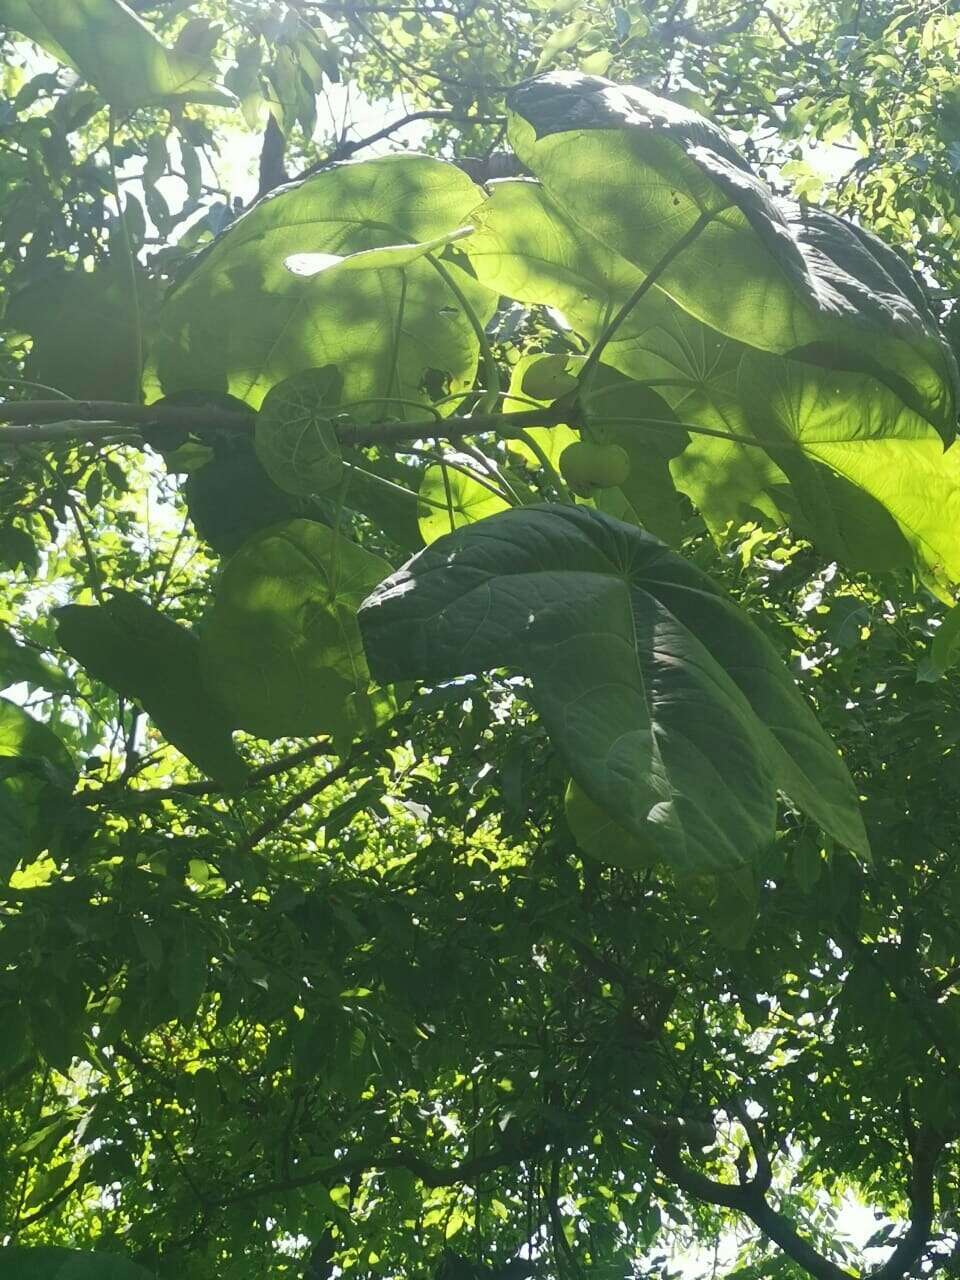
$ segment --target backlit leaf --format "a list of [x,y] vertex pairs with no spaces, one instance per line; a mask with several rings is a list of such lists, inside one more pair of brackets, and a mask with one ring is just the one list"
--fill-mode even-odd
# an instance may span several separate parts
[[343,466],[339,441],[332,419],[332,413],[340,398],[342,378],[334,365],[302,372],[271,388],[256,419],[255,439],[257,455],[268,473],[279,487],[291,493],[302,495],[321,492],[338,484]]
[[429,544],[452,529],[473,523],[508,508],[509,502],[461,471],[434,465],[424,472],[419,491],[419,527],[424,543]]
[[144,22],[121,0],[0,0],[0,22],[32,39],[59,60],[76,68],[114,106],[129,109],[140,106],[191,102],[223,103],[231,100],[212,86],[213,69],[208,48],[192,49],[185,43],[172,50],[163,46]]
[[[270,387],[306,369],[337,365],[343,379],[342,401],[356,418],[384,417],[384,405],[355,402],[403,399],[427,404],[438,393],[465,389],[474,380],[479,350],[476,334],[454,294],[423,252],[459,230],[484,195],[457,167],[424,156],[400,155],[334,167],[262,200],[217,239],[162,308],[150,375],[166,390],[203,386],[227,391],[258,408]],[[446,268],[483,323],[491,316],[497,298],[451,262]],[[296,274],[286,263],[304,254],[342,258],[311,274]]]
[[292,520],[257,533],[225,564],[202,639],[204,669],[209,682],[241,726],[264,739],[290,735],[344,734],[376,723],[377,709],[368,696],[370,680],[356,618],[358,604],[390,570],[389,564],[324,525],[306,520]]

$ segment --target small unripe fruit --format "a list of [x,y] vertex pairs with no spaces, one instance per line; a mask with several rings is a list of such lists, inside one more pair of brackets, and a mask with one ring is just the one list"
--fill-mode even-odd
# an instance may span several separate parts
[[587,441],[578,441],[569,445],[560,456],[559,463],[561,473],[573,492],[582,497],[589,497],[595,490],[621,486],[630,475],[630,458],[621,446],[613,444],[598,444]]

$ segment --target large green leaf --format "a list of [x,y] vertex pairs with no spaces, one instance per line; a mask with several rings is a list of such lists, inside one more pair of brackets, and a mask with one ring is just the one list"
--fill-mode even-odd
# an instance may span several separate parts
[[187,37],[172,51],[160,43],[152,32],[122,0],[0,0],[0,23],[31,38],[59,60],[72,66],[115,107],[127,109],[148,105],[169,105],[179,102],[223,103],[231,99],[212,88],[213,69],[206,38],[197,39],[199,28],[188,29]]
[[605,361],[634,380],[651,380],[679,420],[721,433],[720,437],[691,432],[686,447],[669,461],[674,485],[692,500],[714,534],[720,534],[729,526],[760,518],[781,526],[785,521],[783,502],[789,480],[765,450],[741,443],[754,434],[740,397],[740,362],[749,348],[716,332],[678,308],[644,306],[637,309],[604,354]]
[[[902,286],[902,298],[923,304],[919,288],[894,254],[827,216],[817,215],[799,227],[806,253],[841,244],[858,265],[858,274],[837,279],[861,312],[878,360],[817,343],[797,351],[804,359],[776,359],[712,329],[653,289],[641,300],[604,351],[604,360],[634,380],[635,391],[600,388],[599,398],[589,406],[599,426],[605,417],[666,416],[647,400],[652,391],[636,384],[650,381],[678,418],[729,438],[694,434],[668,459],[673,482],[693,500],[714,533],[751,518],[790,523],[850,567],[875,570],[917,563],[928,579],[950,580],[957,569],[947,513],[956,501],[952,452],[945,456],[934,430],[907,405],[917,397],[906,376],[895,372],[896,357],[914,350],[885,331],[883,322],[898,311],[890,281]],[[595,340],[610,314],[628,298],[644,276],[571,219],[537,183],[512,181],[496,184],[477,235],[467,244],[480,278],[523,301],[544,301],[561,308],[579,332]],[[651,498],[669,500],[670,486],[650,463],[649,432],[620,425],[616,442],[647,456],[647,466],[633,466],[650,492],[633,502],[641,522],[670,539],[669,527],[659,523]],[[861,367],[857,371],[825,368],[830,359]],[[742,440],[769,440],[774,447],[763,449]],[[830,260],[820,251],[821,275],[827,272]],[[662,448],[670,443],[670,433],[657,434]]]
[[[24,368],[25,376],[80,399],[139,399],[138,375],[130,337],[129,278],[126,271],[108,263],[93,270],[58,271],[30,285],[12,298],[4,318],[10,327],[29,334],[33,344]],[[152,310],[153,296],[144,276],[137,275],[141,314],[147,316]]]
[[245,769],[232,744],[232,724],[219,700],[205,685],[201,675],[199,640],[190,632],[133,595],[120,592],[103,606],[67,606],[57,611],[58,636],[60,643],[91,675],[141,706],[164,736],[202,770],[227,785],[240,785]]
[[[428,403],[439,394],[466,389],[474,380],[479,352],[477,336],[455,293],[424,254],[458,227],[484,196],[456,166],[413,154],[338,166],[260,202],[216,241],[162,308],[152,373],[165,391],[196,385],[226,390],[257,407],[270,387],[306,369],[336,364],[343,379],[343,402],[400,399]],[[497,298],[451,261],[446,268],[482,323],[492,315]],[[301,255],[335,255],[343,259],[307,275],[294,269]],[[383,404],[352,409],[355,417],[385,416]]]
[[440,539],[385,582],[364,604],[359,616],[371,669],[378,678],[441,680],[505,665],[531,677],[534,700],[572,775],[589,798],[627,832],[683,871],[716,871],[749,863],[773,840],[777,790],[782,790],[840,842],[865,854],[867,846],[854,788],[834,748],[765,637],[696,569],[639,529],[584,508],[538,506],[508,511]]
[[[561,310],[576,330],[592,341],[642,282],[644,273],[569,218],[539,183],[528,180],[508,180],[494,184],[477,231],[466,246],[479,278],[490,287],[526,303],[547,303]],[[648,416],[690,420],[716,431],[750,434],[738,397],[738,369],[744,346],[709,328],[654,288],[635,307],[604,351],[604,362],[638,383],[652,383],[662,401],[657,407],[651,389],[636,385],[634,394],[607,389],[616,382],[615,375],[598,371],[594,412],[601,423],[604,416]],[[645,451],[647,463],[632,468],[632,503],[640,521],[658,536],[675,544],[681,523],[674,486],[687,493],[715,533],[758,513],[779,521],[781,514],[771,496],[777,483],[786,484],[785,477],[763,451],[745,450],[734,442],[669,430],[623,429],[618,441],[631,452]],[[534,357],[519,364],[510,386],[523,390],[522,381]],[[567,364],[576,373],[578,361],[571,357]],[[549,433],[536,428],[540,444]]]
[[6,1280],[154,1280],[154,1272],[146,1270],[119,1256],[102,1253],[90,1253],[52,1246],[21,1247],[13,1246],[0,1249],[0,1272]]
[[76,777],[72,759],[64,744],[47,726],[37,721],[18,705],[0,697],[0,869],[5,875],[22,859],[30,857],[44,847],[51,833],[58,803],[63,801],[72,791]]
[[750,352],[741,358],[739,395],[754,435],[771,442],[766,449],[789,477],[797,515],[808,532],[828,553],[857,568],[872,570],[913,563],[929,585],[945,598],[949,598],[948,584],[960,581],[960,551],[956,536],[960,511],[960,452],[955,445],[945,451],[939,437],[927,422],[869,375],[836,371],[829,373],[806,364]]
[[375,723],[379,705],[368,697],[370,680],[355,613],[362,600],[391,570],[386,562],[324,525],[306,520],[290,520],[256,534],[226,563],[202,640],[204,668],[208,680],[243,728],[264,738],[325,733],[343,736]]
[[640,89],[619,87],[599,77],[555,72],[519,86],[511,96],[511,138],[519,157],[541,180],[562,211],[614,252],[647,272],[702,218],[710,218],[695,240],[665,270],[655,287],[690,313],[726,335],[771,352],[804,351],[808,356],[852,367],[869,363],[950,439],[953,434],[957,393],[957,368],[916,283],[891,251],[828,215],[814,214],[780,201],[753,174],[724,131],[697,114]]

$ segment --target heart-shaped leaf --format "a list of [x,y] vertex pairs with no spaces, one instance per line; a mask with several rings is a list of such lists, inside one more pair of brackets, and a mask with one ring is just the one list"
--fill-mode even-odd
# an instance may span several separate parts
[[843,844],[866,855],[867,845],[854,788],[834,748],[777,655],[759,631],[695,568],[639,529],[585,508],[538,506],[511,510],[439,539],[380,586],[361,608],[360,621],[372,672],[383,680],[414,678],[435,681],[506,665],[531,677],[534,701],[569,770],[590,800],[630,834],[682,871],[718,871],[751,862],[774,838],[777,790],[781,790]]
[[270,476],[279,487],[287,492],[303,496],[324,491],[337,485],[342,477],[343,465],[340,444],[331,416],[340,399],[343,379],[335,365],[322,368],[307,370],[273,387],[266,397],[256,420],[255,439],[257,456]]

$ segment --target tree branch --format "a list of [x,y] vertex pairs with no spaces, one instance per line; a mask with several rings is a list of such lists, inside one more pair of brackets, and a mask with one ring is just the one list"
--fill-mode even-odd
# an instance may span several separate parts
[[[202,429],[247,432],[253,428],[254,416],[253,411],[230,411],[214,405],[155,404],[148,406],[129,402],[102,400],[33,400],[7,401],[0,403],[0,421],[15,424],[48,423],[60,428],[69,426],[75,432],[82,430],[85,424],[99,429],[98,434],[104,434],[106,429],[115,430],[117,423],[175,427],[198,430],[198,419],[202,420]],[[35,426],[31,425],[32,436],[22,436],[11,427],[0,432],[0,446],[46,438],[54,439],[61,438],[62,432],[45,437],[38,434]]]
[[287,801],[272,815],[260,823],[242,842],[238,852],[251,853],[259,843],[278,828],[304,804],[317,796],[328,787],[343,779],[357,763],[354,757],[348,757],[321,777],[297,793]]
[[418,1153],[402,1146],[379,1158],[365,1154],[329,1165],[310,1173],[283,1180],[258,1184],[212,1202],[220,1208],[265,1196],[321,1183],[344,1182],[354,1176],[378,1170],[397,1168],[405,1169],[431,1188],[468,1184],[497,1169],[518,1163],[529,1156],[543,1151],[549,1140],[546,1129],[539,1129],[507,1147],[502,1147],[448,1166],[435,1165]]
[[[772,1181],[772,1169],[759,1126],[738,1101],[727,1108],[744,1126],[757,1164],[754,1179],[738,1184],[720,1183],[686,1164],[681,1153],[685,1131],[674,1122],[666,1123],[646,1117],[641,1121],[654,1138],[653,1161],[682,1191],[696,1199],[743,1213],[772,1241],[815,1280],[855,1280],[853,1275],[820,1253],[799,1234],[790,1218],[770,1205],[765,1197]],[[901,1280],[920,1258],[929,1240],[934,1214],[933,1182],[936,1164],[946,1144],[945,1136],[925,1125],[910,1142],[911,1152],[910,1196],[911,1212],[909,1227],[885,1264],[868,1273],[870,1280]]]
[[[214,406],[187,406],[179,404],[156,404],[149,406],[113,401],[90,401],[39,400],[0,403],[0,422],[23,424],[50,423],[47,427],[34,425],[12,426],[0,429],[0,446],[30,444],[46,440],[89,439],[115,434],[118,424],[187,429],[200,436],[215,430],[248,434],[256,421],[253,412],[228,410]],[[436,436],[441,425],[443,438],[454,439],[468,434],[496,431],[507,436],[526,426],[542,425],[549,426],[570,421],[570,408],[549,407],[504,414],[488,414],[440,419],[363,424],[347,422],[338,425],[338,437],[346,446],[405,441]]]
[[[148,805],[187,795],[199,796],[227,792],[231,789],[211,779],[203,779],[198,781],[169,787],[134,789],[127,787],[102,787],[89,792],[80,792],[75,798],[87,807],[111,806],[118,804]],[[324,738],[299,750],[251,771],[241,787],[243,792],[255,789],[260,783],[323,755],[331,752],[330,739]]]
[[910,1270],[923,1253],[930,1236],[934,1214],[934,1178],[937,1162],[946,1144],[945,1136],[924,1124],[914,1137],[908,1139],[911,1151],[910,1189],[910,1222],[907,1230],[896,1246],[887,1262],[872,1273],[871,1280],[898,1280]]
[[758,3],[746,6],[736,18],[724,25],[713,28],[703,28],[689,20],[681,19],[665,24],[659,28],[658,35],[662,38],[680,37],[695,45],[705,48],[719,44],[735,35],[741,34],[748,29],[759,13],[761,7]]
[[[676,1130],[660,1130],[654,1137],[653,1159],[656,1165],[684,1192],[701,1201],[732,1209],[749,1217],[769,1239],[816,1280],[855,1280],[854,1276],[822,1255],[800,1236],[790,1219],[770,1206],[765,1199],[764,1176],[763,1170],[769,1160],[758,1161],[757,1177],[751,1182],[736,1185],[717,1182],[687,1165],[681,1155],[681,1140]],[[894,1280],[891,1275],[883,1280]]]
[[333,148],[325,158],[310,165],[299,175],[299,179],[307,178],[338,162],[348,159],[356,153],[388,137],[411,123],[430,120],[446,120],[453,124],[482,126],[502,124],[504,116],[482,117],[465,116],[449,109],[432,108],[410,112],[362,139],[356,140],[344,139]]

